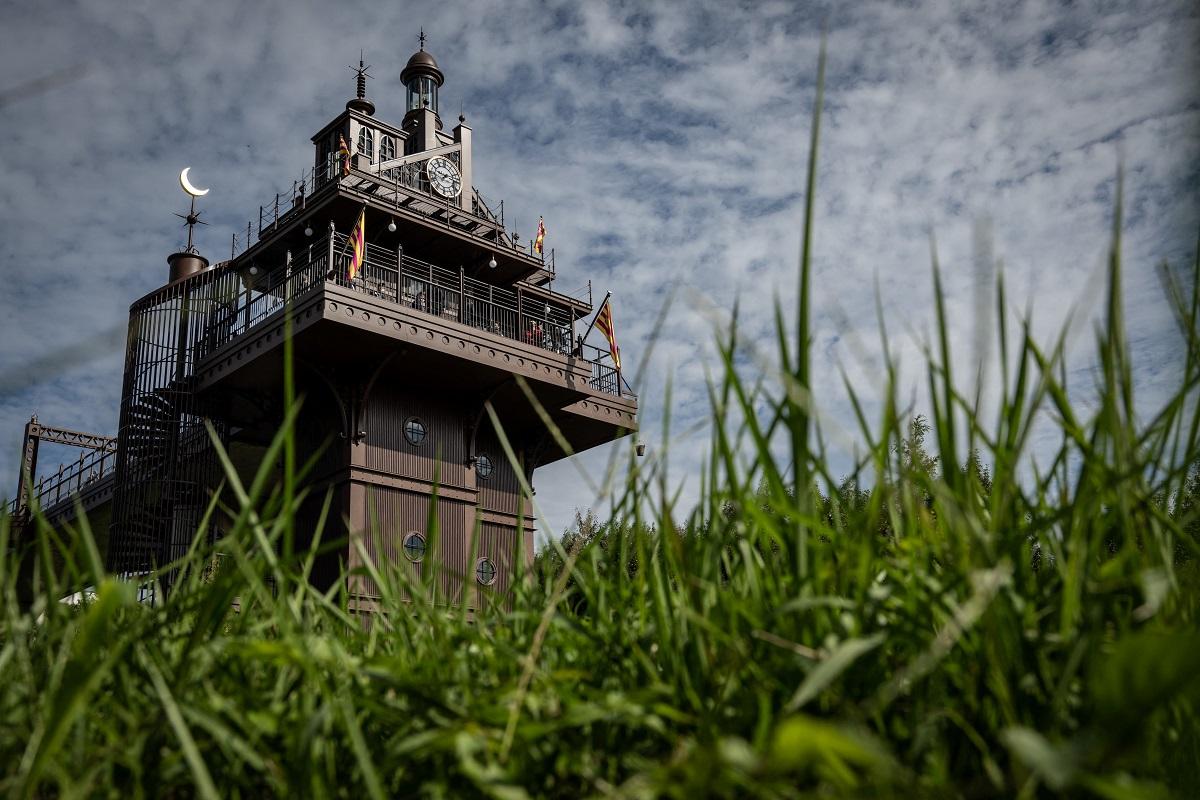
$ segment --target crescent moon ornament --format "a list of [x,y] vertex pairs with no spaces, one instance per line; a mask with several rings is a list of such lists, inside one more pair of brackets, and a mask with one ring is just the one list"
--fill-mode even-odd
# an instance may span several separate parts
[[182,170],[179,177],[179,181],[181,186],[186,193],[194,197],[200,197],[205,195],[211,190],[207,188],[200,189],[192,185],[188,178],[190,166]]

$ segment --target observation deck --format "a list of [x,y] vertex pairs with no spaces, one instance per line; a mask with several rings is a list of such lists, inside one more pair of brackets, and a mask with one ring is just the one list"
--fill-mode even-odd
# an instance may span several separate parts
[[[303,255],[252,275],[240,258],[241,292],[210,314],[194,347],[196,393],[250,395],[269,392],[282,381],[282,343],[290,325],[298,365],[369,376],[376,367],[395,358],[414,383],[494,402],[508,423],[527,430],[545,428],[545,421],[527,394],[514,386],[519,375],[574,451],[586,449],[636,429],[637,398],[603,350],[578,341],[582,318],[591,311],[589,302],[521,281],[511,289],[468,277],[463,269],[450,270],[368,242],[362,269],[353,281],[347,278],[350,258],[346,235],[333,231],[310,244]],[[538,463],[547,463],[570,454],[555,445],[547,448]]]
[[[407,164],[378,172],[353,168],[343,175],[334,156],[329,156],[322,165],[310,169],[294,182],[290,193],[276,193],[273,199],[259,206],[257,223],[253,220],[247,222],[244,239],[234,234],[230,258],[254,257],[279,233],[309,218],[320,217],[328,205],[340,197],[346,197],[390,214],[403,233],[433,227],[451,236],[439,242],[442,255],[452,257],[481,247],[497,260],[496,275],[498,282],[524,281],[534,285],[542,285],[556,278],[555,250],[551,248],[548,254],[535,253],[532,238],[525,246],[506,231],[503,200],[493,208],[475,188],[469,188],[469,211],[433,191],[423,169],[425,161],[440,156],[456,162],[457,152],[443,152],[449,147],[416,154]],[[457,251],[453,246],[456,241],[461,245]]]

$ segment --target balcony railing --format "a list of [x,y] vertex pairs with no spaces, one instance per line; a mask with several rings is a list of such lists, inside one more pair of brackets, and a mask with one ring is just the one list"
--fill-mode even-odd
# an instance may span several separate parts
[[611,357],[607,352],[591,345],[583,344],[581,348],[581,355],[592,367],[592,374],[589,382],[592,387],[605,393],[632,398],[637,398],[620,373],[610,361]]
[[592,363],[591,388],[618,396],[633,397],[611,364],[603,364],[602,351],[575,341],[575,315],[567,297],[561,301],[493,285],[467,276],[463,271],[444,268],[368,243],[363,268],[353,281],[347,275],[351,258],[345,235],[334,232],[311,245],[303,257],[250,279],[250,287],[212,315],[194,355],[200,359],[246,332],[296,300],[318,284],[333,283],[359,293],[563,355],[578,357]]
[[[116,462],[116,450],[93,450],[82,453],[78,460],[59,466],[57,472],[42,476],[33,484],[31,490],[37,506],[44,511],[70,499],[80,492],[89,488],[114,470]],[[22,498],[16,498],[9,505],[9,512],[14,515],[21,505]]]
[[[473,187],[464,187],[470,194],[469,210],[461,209],[433,191],[425,175],[423,161],[414,162],[379,173],[366,172],[356,169],[344,176],[338,154],[329,154],[323,163],[304,172],[288,191],[277,192],[271,200],[259,206],[257,222],[248,221],[244,230],[232,234],[230,258],[248,249],[254,242],[303,215],[314,197],[330,186],[341,185],[365,192],[377,200],[437,219],[440,224],[487,238],[490,246],[514,250],[541,260],[551,275],[556,272],[554,248],[543,254],[535,252],[533,238],[521,244],[505,229],[504,200],[492,204]],[[458,153],[450,153],[451,161],[456,160]]]
[[[551,276],[556,275],[556,254],[553,247],[542,253],[536,252],[534,238],[529,236],[523,243],[505,229],[504,200],[491,202],[473,187],[464,187],[470,194],[470,207],[467,211],[434,192],[425,176],[423,160],[377,173],[365,172],[354,168],[349,175],[343,174],[337,154],[330,154],[322,164],[305,171],[293,184],[290,191],[278,192],[266,203],[259,206],[257,222],[248,221],[244,230],[232,234],[230,258],[248,249],[256,241],[302,216],[313,199],[330,186],[342,185],[365,193],[385,204],[423,214],[442,225],[486,238],[490,247],[516,251],[540,260]],[[453,162],[458,156],[452,152],[449,156]]]

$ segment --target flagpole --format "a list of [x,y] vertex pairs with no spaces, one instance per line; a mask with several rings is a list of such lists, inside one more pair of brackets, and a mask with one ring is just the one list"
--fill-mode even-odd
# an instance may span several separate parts
[[[343,249],[339,253],[339,258],[345,254],[345,250],[348,246],[350,236],[346,236],[346,241],[343,245]],[[362,216],[365,209],[367,207],[367,203],[364,203],[360,209],[360,216]],[[365,259],[365,239],[364,241],[364,261]],[[355,226],[357,226],[358,217],[355,220]]]
[[611,291],[607,291],[604,299],[599,305],[591,323],[588,328],[580,339],[582,341],[586,340],[587,336],[593,328],[596,320],[600,312],[611,296]]
[[[349,244],[350,236],[347,236],[342,249],[337,256],[339,261],[345,253],[345,251]],[[364,215],[367,204],[364,202],[360,210],[360,216]],[[366,242],[364,236],[364,243],[363,260],[366,261]],[[334,265],[330,264],[330,272],[334,272]],[[358,219],[356,218],[355,223],[356,228]]]
[[622,387],[622,372],[619,363],[614,365],[616,374],[616,382],[617,396],[620,397],[622,396],[621,385]]

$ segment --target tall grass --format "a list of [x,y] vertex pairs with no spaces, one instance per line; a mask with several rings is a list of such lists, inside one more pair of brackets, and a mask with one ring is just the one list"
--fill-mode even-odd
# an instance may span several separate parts
[[[1200,795],[1200,635],[1196,628],[1200,517],[1198,261],[1185,286],[1163,274],[1184,350],[1177,391],[1156,414],[1138,415],[1121,305],[1120,202],[1114,220],[1106,316],[1095,337],[1100,379],[1088,414],[1067,395],[1062,337],[1045,348],[1011,320],[1001,282],[995,309],[1001,378],[990,415],[957,388],[939,271],[934,264],[939,336],[926,366],[931,408],[915,420],[902,413],[891,365],[880,419],[869,419],[852,390],[864,455],[849,478],[831,473],[813,413],[807,305],[816,142],[815,123],[796,331],[778,323],[780,373],[774,381],[749,385],[733,366],[741,346],[735,322],[719,336],[720,374],[710,387],[713,429],[699,506],[683,510],[667,487],[666,458],[628,459],[628,473],[605,518],[548,547],[514,589],[513,611],[491,601],[472,615],[464,598],[440,598],[390,564],[367,565],[384,609],[367,623],[350,612],[344,584],[322,594],[308,583],[312,554],[291,552],[293,518],[305,497],[289,416],[255,480],[244,486],[230,466],[227,533],[211,545],[201,530],[165,603],[138,603],[135,587],[106,575],[87,525],[55,534],[38,518],[33,531],[14,543],[9,519],[1,519],[0,791],[10,796],[394,797],[659,796],[1037,796],[1057,792],[1118,798]],[[1041,469],[1030,465],[1030,438],[1036,424],[1056,426],[1061,444]],[[35,562],[33,606],[18,605],[14,577],[21,555]],[[87,585],[96,595],[76,606],[58,600]],[[288,464],[284,486],[268,479],[279,457]],[[776,441],[791,441],[790,459],[775,457]]]

